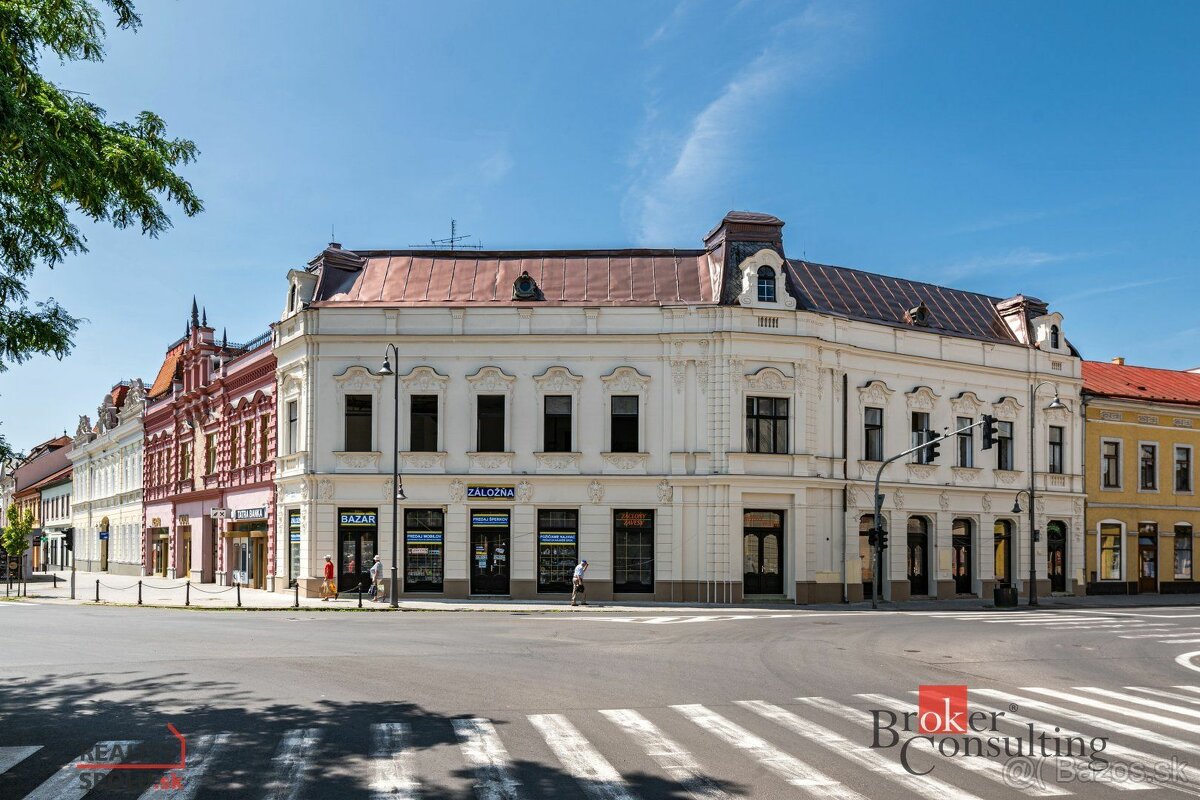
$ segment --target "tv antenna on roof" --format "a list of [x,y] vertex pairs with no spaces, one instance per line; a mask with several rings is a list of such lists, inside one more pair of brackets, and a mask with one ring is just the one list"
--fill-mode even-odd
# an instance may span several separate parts
[[463,240],[470,238],[469,234],[457,235],[457,224],[456,220],[452,218],[450,224],[450,235],[448,238],[436,239],[431,239],[428,246],[424,244],[414,244],[409,246],[416,248],[448,249],[452,251],[459,249],[471,249],[482,250],[482,243],[468,244],[462,244]]

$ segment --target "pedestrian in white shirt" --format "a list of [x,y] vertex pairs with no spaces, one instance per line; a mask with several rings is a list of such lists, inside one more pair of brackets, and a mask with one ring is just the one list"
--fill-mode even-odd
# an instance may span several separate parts
[[571,602],[571,606],[582,605],[587,605],[585,595],[584,575],[588,567],[588,562],[585,560],[581,560],[574,569],[573,578],[573,588]]

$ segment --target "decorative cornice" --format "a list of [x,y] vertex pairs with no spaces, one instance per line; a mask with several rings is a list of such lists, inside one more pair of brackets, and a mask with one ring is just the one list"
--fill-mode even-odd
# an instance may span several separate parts
[[939,396],[934,393],[930,387],[926,386],[917,386],[912,391],[905,394],[908,408],[912,410],[930,412],[935,409]]
[[764,367],[751,374],[742,376],[746,390],[755,391],[790,392],[795,389],[795,380],[778,369],[773,367]]
[[430,367],[421,365],[414,368],[406,375],[402,376],[400,380],[404,385],[406,390],[410,393],[428,391],[439,392],[444,390],[449,378],[438,373]]
[[894,390],[888,388],[887,384],[881,380],[873,379],[857,389],[860,395],[860,404],[867,405],[881,406],[886,405],[890,397],[894,394]]
[[492,366],[485,366],[472,375],[468,376],[467,380],[471,385],[474,392],[496,392],[511,393],[516,377],[505,373],[499,368]]
[[[632,367],[622,366],[615,369],[610,373],[600,377],[606,391],[610,394],[639,394],[647,391],[650,381],[650,377],[642,374]],[[686,366],[686,362],[679,362],[681,373],[677,382],[678,387],[682,388],[683,370]]]
[[533,379],[543,393],[564,393],[577,394],[582,380],[582,376],[576,375],[564,366],[552,366],[540,375],[534,376]]
[[366,392],[377,394],[381,388],[383,377],[372,373],[364,367],[355,365],[348,368],[340,374],[333,376],[334,381],[339,385],[340,390],[346,393],[359,393]]

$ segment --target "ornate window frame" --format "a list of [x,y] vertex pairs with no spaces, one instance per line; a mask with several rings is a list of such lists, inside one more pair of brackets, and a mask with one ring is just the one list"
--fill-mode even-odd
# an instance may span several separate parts
[[[737,415],[739,425],[740,451],[753,456],[792,456],[796,451],[797,419],[795,379],[776,367],[768,365],[742,376],[741,386],[742,390]],[[787,447],[786,453],[750,453],[745,435],[746,423],[746,398],[751,397],[768,397],[789,400]]]
[[508,374],[498,367],[489,365],[482,367],[473,374],[466,377],[469,386],[471,427],[469,443],[473,449],[478,443],[478,423],[477,398],[481,395],[493,395],[498,394],[504,396],[505,410],[504,451],[496,452],[481,452],[471,449],[468,453],[472,471],[493,472],[511,472],[513,456],[512,439],[512,419],[514,410],[512,400],[516,380],[516,376]]
[[[573,373],[566,366],[556,365],[547,368],[543,373],[533,376],[536,389],[536,437],[534,454],[540,465],[546,466],[551,464],[564,467],[577,466],[580,453],[579,448],[579,396],[583,377]],[[571,404],[571,450],[549,452],[543,450],[545,443],[545,398],[549,396],[569,396]],[[569,457],[573,457],[568,464],[562,463]]]
[[[605,472],[619,474],[644,474],[648,458],[647,423],[651,377],[642,373],[632,366],[623,365],[600,377],[603,386],[604,406],[604,434],[602,457],[606,465]],[[638,452],[612,452],[612,400],[614,396],[638,396]]]
[[413,368],[406,374],[398,378],[401,384],[401,424],[406,425],[405,436],[401,438],[401,446],[412,447],[411,408],[413,395],[435,395],[437,399],[437,451],[400,450],[399,456],[404,469],[408,471],[422,471],[437,472],[444,471],[446,455],[445,447],[446,391],[450,377],[441,374],[427,365],[420,365]]
[[336,387],[336,418],[341,421],[342,425],[335,442],[345,445],[344,425],[346,409],[346,396],[352,394],[366,394],[372,396],[372,446],[370,450],[352,452],[334,449],[334,456],[338,472],[378,472],[382,457],[382,417],[380,403],[382,392],[383,377],[360,365],[352,365],[333,377]]
[[[741,274],[741,292],[737,299],[739,305],[749,308],[780,309],[796,310],[796,301],[786,289],[785,265],[784,260],[774,249],[764,247],[742,261],[738,268]],[[762,266],[770,266],[775,272],[775,301],[759,301],[758,296],[758,269]]]

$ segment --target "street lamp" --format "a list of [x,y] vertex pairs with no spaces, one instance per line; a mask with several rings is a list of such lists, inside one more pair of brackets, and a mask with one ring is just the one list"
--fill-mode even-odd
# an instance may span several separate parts
[[[1035,461],[1036,391],[1046,385],[1053,385],[1053,381],[1044,381],[1030,386],[1029,461],[1029,489],[1017,492],[1012,513],[1020,513],[1020,494],[1028,494],[1029,531],[1029,606],[1038,606],[1036,584],[1036,542],[1038,538],[1038,532],[1036,528],[1035,505],[1036,489]],[[1053,400],[1047,405],[1045,410],[1055,410],[1068,408],[1060,399],[1056,386]]]
[[389,343],[385,349],[384,363],[377,373],[382,376],[394,376],[394,426],[393,471],[395,485],[392,499],[391,574],[390,587],[391,607],[398,608],[398,501],[406,498],[402,484],[398,466],[400,413],[399,404],[399,379],[389,360],[389,353],[395,354],[398,361],[398,350],[394,344]]

